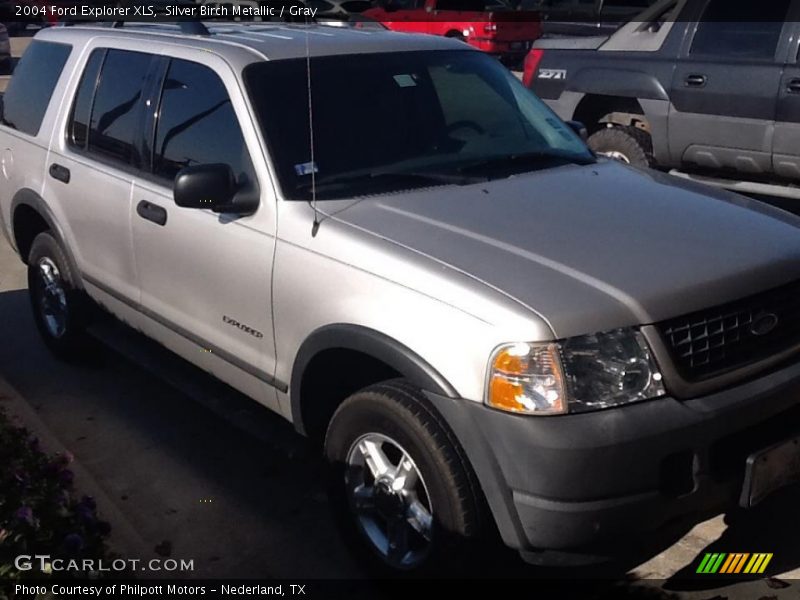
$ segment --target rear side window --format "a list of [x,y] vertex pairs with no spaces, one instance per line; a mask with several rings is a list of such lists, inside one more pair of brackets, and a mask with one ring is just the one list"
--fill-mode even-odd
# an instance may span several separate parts
[[143,128],[143,92],[147,75],[151,62],[151,55],[137,52],[118,50],[108,50],[101,71],[91,112],[88,145],[88,151],[136,167],[141,166],[141,157],[135,143]]
[[71,114],[68,132],[68,142],[74,147],[86,150],[88,139],[88,131],[93,100],[101,65],[105,54],[105,50],[95,50],[91,55],[84,70],[76,95]]
[[156,175],[171,181],[182,167],[202,164],[221,163],[229,165],[241,183],[254,182],[253,168],[238,121],[226,89],[217,75],[208,67],[192,62],[174,59],[171,63],[163,86],[154,147],[154,171]]
[[54,90],[72,48],[70,45],[36,40],[32,42],[18,64],[3,99],[2,124],[31,135],[37,135]]
[[770,0],[766,2],[755,2],[751,0],[711,0],[706,7],[694,37],[690,52],[691,56],[710,56],[733,59],[756,60],[770,60],[774,58],[791,0]]

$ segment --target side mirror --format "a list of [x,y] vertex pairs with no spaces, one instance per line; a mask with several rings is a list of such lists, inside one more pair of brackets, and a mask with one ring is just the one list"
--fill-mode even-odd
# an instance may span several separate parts
[[588,139],[588,133],[587,129],[583,123],[579,121],[571,120],[565,122],[585,143]]
[[215,212],[224,213],[250,214],[255,212],[258,202],[257,196],[237,198],[237,194],[239,190],[234,173],[229,165],[216,163],[185,167],[178,172],[174,180],[173,195],[175,203],[179,206],[187,208],[210,209]]

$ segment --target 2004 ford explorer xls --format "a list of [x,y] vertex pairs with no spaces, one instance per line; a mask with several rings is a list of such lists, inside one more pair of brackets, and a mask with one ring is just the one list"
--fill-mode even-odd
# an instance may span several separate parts
[[438,565],[493,531],[530,562],[579,562],[613,555],[622,544],[687,526],[721,511],[754,505],[774,490],[798,479],[800,420],[800,220],[761,203],[594,157],[580,138],[496,61],[453,40],[345,27],[195,24],[55,28],[37,34],[7,89],[0,128],[2,229],[28,266],[32,308],[44,341],[60,356],[74,356],[96,304],[294,423],[297,429],[322,444],[332,471],[331,497],[346,531],[364,556],[390,570],[416,571]]

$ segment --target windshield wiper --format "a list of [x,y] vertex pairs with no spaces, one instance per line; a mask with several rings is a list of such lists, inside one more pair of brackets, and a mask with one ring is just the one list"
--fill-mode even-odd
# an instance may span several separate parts
[[456,166],[456,171],[460,173],[467,173],[472,171],[507,167],[530,166],[539,166],[551,162],[570,163],[580,165],[592,164],[596,161],[591,156],[555,150],[545,150],[494,155],[461,164]]
[[[487,180],[485,177],[476,177],[455,173],[447,173],[420,171],[405,171],[377,170],[368,172],[346,173],[317,178],[315,182],[317,189],[329,189],[330,187],[345,186],[352,184],[373,184],[397,182],[398,184],[409,183],[445,185],[463,185]],[[308,180],[297,185],[298,189],[308,190],[312,185],[312,181]]]

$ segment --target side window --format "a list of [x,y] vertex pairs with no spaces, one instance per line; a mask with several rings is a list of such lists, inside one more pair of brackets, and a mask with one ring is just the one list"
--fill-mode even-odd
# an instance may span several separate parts
[[108,50],[99,79],[91,113],[88,146],[89,151],[118,161],[128,165],[141,166],[141,157],[135,146],[135,141],[142,129],[142,110],[144,103],[142,98],[145,81],[152,57],[144,53],[119,50]]
[[87,149],[88,131],[93,101],[101,65],[106,51],[98,49],[93,52],[86,64],[74,101],[68,127],[68,142],[71,146],[81,149]]
[[229,165],[241,183],[254,182],[253,168],[244,141],[240,127],[227,92],[220,78],[209,68],[193,62],[173,59],[164,82],[161,99],[154,148],[154,171],[156,175],[172,181],[181,168],[192,165],[222,163]]
[[774,57],[791,0],[771,0],[767,2],[754,2],[750,0],[711,0],[706,7],[694,37],[690,51],[691,56],[713,56],[722,58],[756,60],[770,60]]
[[17,66],[3,97],[2,124],[31,135],[37,135],[55,87],[71,51],[72,46],[64,44],[34,40],[30,45]]

